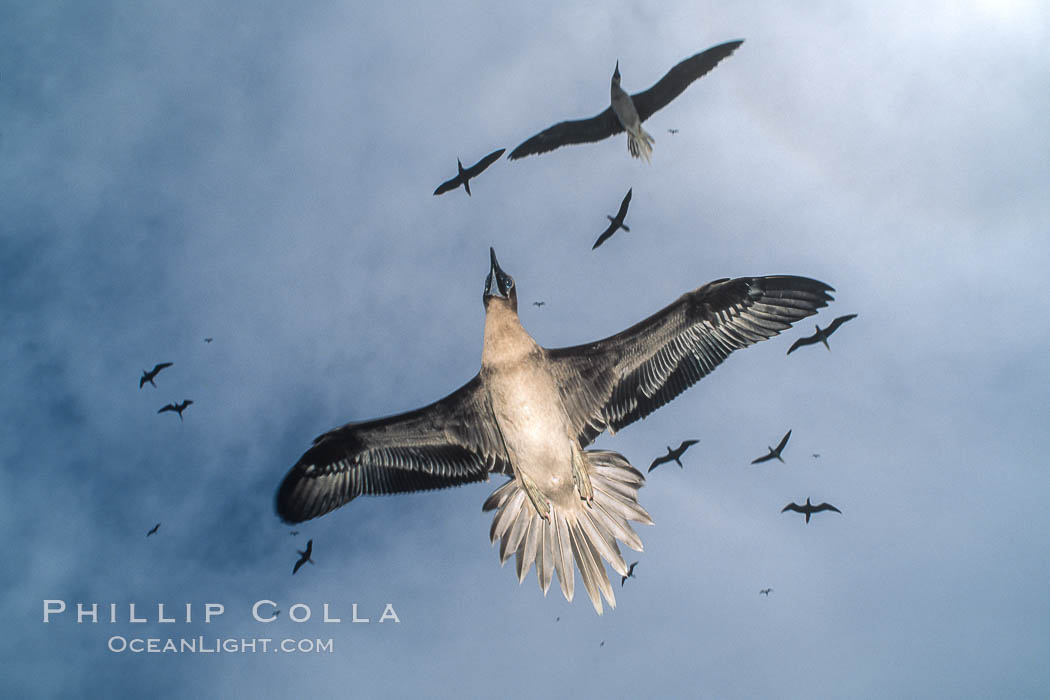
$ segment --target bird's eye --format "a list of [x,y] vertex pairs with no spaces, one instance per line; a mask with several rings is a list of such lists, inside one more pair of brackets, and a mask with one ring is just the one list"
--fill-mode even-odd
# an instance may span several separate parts
[[514,286],[514,282],[512,278],[507,278],[507,290],[509,291]]

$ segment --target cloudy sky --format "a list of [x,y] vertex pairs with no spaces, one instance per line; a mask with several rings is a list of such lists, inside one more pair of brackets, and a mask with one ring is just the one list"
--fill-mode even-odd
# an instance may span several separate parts
[[[533,3],[498,11],[489,3],[256,3],[4,3],[0,25],[0,377],[0,510],[6,566],[0,582],[6,684],[14,698],[106,694],[113,697],[409,696],[1044,697],[1050,688],[1050,471],[1046,465],[1050,152],[1050,10],[1035,2],[837,3]],[[489,245],[518,283],[523,325],[548,348],[585,342],[617,332],[701,284],[720,277],[785,273],[812,276],[836,287],[836,302],[785,335],[738,353],[694,388],[644,421],[596,442],[644,467],[668,445],[698,437],[683,463],[655,470],[639,496],[657,524],[639,528],[646,549],[613,610],[598,618],[580,589],[574,604],[499,566],[480,504],[501,479],[437,493],[362,499],[289,533],[272,511],[276,485],[317,433],[341,424],[414,408],[455,390],[478,370]],[[628,91],[644,90],[681,58],[737,37],[744,46],[645,125],[656,139],[652,166],[627,157],[625,136],[493,166],[465,192],[430,195],[455,169],[563,119],[591,116],[608,105],[609,76],[617,59]],[[331,639],[331,651],[197,654],[111,652],[116,639]],[[830,342],[784,356],[793,340],[845,313],[859,313]],[[592,253],[591,245],[632,186],[629,227]],[[779,509],[808,497],[840,507],[809,522]],[[748,465],[791,428],[784,464]],[[273,624],[253,621],[251,605],[269,599],[283,611]],[[75,604],[100,604],[100,623],[76,623]],[[290,568],[309,537],[316,561],[292,577]],[[171,361],[154,387],[137,388],[142,370]],[[63,600],[70,609],[43,624],[44,600]],[[189,398],[183,421],[156,409]],[[297,602],[313,611],[303,624],[287,617]],[[204,624],[205,604],[222,603],[226,613]],[[158,603],[178,616],[178,623],[157,622]],[[378,622],[388,602],[400,621]],[[130,602],[149,622],[128,622]],[[341,623],[320,622],[324,603]]]

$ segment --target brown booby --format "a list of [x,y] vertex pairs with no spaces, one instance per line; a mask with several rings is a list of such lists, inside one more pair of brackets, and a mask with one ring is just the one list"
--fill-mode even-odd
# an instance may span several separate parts
[[188,399],[180,403],[168,403],[157,411],[160,413],[171,411],[177,412],[181,422],[183,411],[194,402]]
[[605,230],[598,238],[592,247],[592,250],[596,249],[610,237],[619,229],[629,232],[630,228],[623,223],[632,197],[633,188],[630,188],[628,192],[623,199],[615,217],[606,215],[610,222],[609,226]]
[[751,464],[758,464],[775,458],[784,464],[781,454],[789,439],[792,431],[790,429],[783,437],[776,448],[768,447],[769,453],[752,461]]
[[852,319],[857,317],[857,314],[850,314],[835,318],[827,328],[821,329],[817,324],[815,334],[798,339],[791,345],[786,354],[790,354],[796,349],[803,346],[814,344],[818,342],[822,343],[830,351],[827,339],[832,334],[844,323]]
[[484,502],[483,511],[496,510],[489,539],[500,542],[501,563],[516,555],[518,580],[522,582],[535,562],[540,586],[546,593],[556,569],[563,594],[570,601],[574,593],[574,559],[595,610],[602,613],[601,593],[612,606],[616,604],[602,558],[622,577],[629,572],[615,540],[641,552],[643,544],[628,522],[653,523],[636,496],[645,479],[620,453],[586,449],[602,431],[615,432],[658,409],[715,369],[731,352],[771,337],[829,303],[831,287],[816,280],[788,275],[715,280],[687,293],[654,315],[611,337],[578,346],[550,349],[540,346],[520,324],[516,283],[499,265],[493,249],[483,295],[486,312],[480,372],[458,390],[426,407],[375,420],[352,422],[319,436],[285,476],[274,499],[277,513],[285,522],[295,523],[321,516],[359,496],[437,489],[486,480],[493,471],[510,477]]
[[685,451],[691,446],[698,443],[700,440],[692,439],[682,441],[679,447],[673,450],[670,446],[667,446],[668,453],[653,460],[648,470],[650,472],[661,464],[673,461],[678,464],[680,468],[684,468],[680,460]]
[[808,496],[806,502],[802,507],[792,501],[781,510],[781,513],[792,511],[805,514],[805,523],[809,523],[811,515],[816,512],[831,511],[838,513],[842,513],[839,509],[832,505],[825,502],[818,505],[812,505]]
[[163,362],[155,365],[153,369],[148,371],[144,370],[141,378],[140,379],[140,390],[147,382],[156,387],[154,380],[157,375],[162,370],[173,365],[171,362]]
[[439,185],[433,193],[436,196],[452,190],[462,185],[469,197],[471,195],[469,183],[469,180],[479,175],[493,163],[500,158],[506,149],[500,149],[487,155],[478,162],[469,168],[465,169],[462,165],[461,161],[457,159],[458,172],[456,176]]
[[645,91],[630,96],[620,86],[620,75],[617,61],[610,87],[610,107],[592,118],[559,122],[528,139],[512,151],[509,157],[512,161],[533,154],[544,153],[566,145],[599,141],[624,131],[628,131],[628,150],[632,156],[650,160],[653,138],[640,127],[642,123],[681,94],[690,84],[712,70],[720,61],[734,52],[744,41],[736,40],[717,45],[680,62],[655,84]]

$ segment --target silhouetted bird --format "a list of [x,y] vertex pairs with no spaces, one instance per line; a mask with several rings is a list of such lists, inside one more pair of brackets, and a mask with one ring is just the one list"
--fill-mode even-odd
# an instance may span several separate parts
[[468,195],[471,195],[469,183],[470,179],[476,177],[489,167],[492,163],[499,159],[505,151],[505,149],[500,149],[489,154],[483,158],[477,163],[469,168],[464,169],[460,160],[457,158],[458,173],[455,177],[442,183],[432,194],[439,195],[457,188],[462,185]]
[[642,543],[627,521],[653,522],[636,498],[645,478],[622,455],[606,450],[585,450],[603,430],[617,431],[658,409],[710,372],[733,351],[775,335],[828,303],[832,289],[822,282],[790,275],[717,280],[685,294],[661,311],[614,336],[593,343],[557,349],[541,348],[520,324],[516,283],[499,265],[492,249],[484,291],[485,320],[480,372],[460,389],[428,406],[389,417],[347,424],[320,436],[287,473],[276,494],[276,512],[286,522],[295,523],[322,515],[359,496],[435,489],[486,480],[493,471],[510,476],[483,504],[483,511],[497,510],[489,533],[503,563],[516,553],[519,582],[524,579],[535,561],[540,587],[546,592],[556,569],[564,596],[571,601],[574,591],[573,556],[595,610],[602,611],[600,592],[614,605],[613,593],[602,558],[622,577],[629,570],[614,540],[640,551]]
[[508,156],[513,160],[533,154],[544,153],[565,145],[599,141],[624,131],[628,131],[628,150],[632,156],[650,160],[653,138],[641,128],[641,123],[680,95],[691,83],[704,75],[742,44],[741,39],[716,46],[682,61],[649,89],[629,96],[620,86],[620,75],[617,62],[611,82],[609,107],[593,118],[559,122],[523,142]]
[[679,133],[679,129],[668,128],[668,133],[673,135]]
[[792,431],[790,429],[783,437],[776,448],[768,447],[769,453],[752,461],[751,464],[761,463],[775,458],[783,463],[784,461],[781,456],[782,451],[786,445],[790,437]]
[[592,247],[592,250],[598,247],[619,229],[629,232],[631,230],[624,223],[624,221],[632,195],[633,188],[631,188],[622,200],[620,207],[615,217],[607,215],[610,223],[607,229],[601,234]]
[[157,411],[161,413],[169,411],[177,412],[181,422],[182,418],[182,413],[187,407],[193,403],[193,401],[188,399],[180,403],[168,403]]
[[688,448],[694,444],[698,444],[699,440],[691,439],[682,442],[679,447],[673,450],[667,445],[668,454],[654,459],[647,472],[650,472],[661,464],[672,461],[676,462],[681,468],[684,468],[680,460],[681,457]]
[[630,565],[626,574],[622,576],[621,587],[624,585],[625,581],[629,578],[634,578],[634,570],[638,562],[636,561]]
[[760,594],[765,595],[768,597],[769,593],[774,589],[768,588],[766,588],[759,591]]
[[545,305],[547,303],[544,301],[535,301],[534,300],[533,305],[537,307],[541,307]]
[[830,347],[826,339],[831,335],[844,323],[852,319],[857,317],[857,314],[850,314],[835,318],[828,327],[822,330],[819,325],[815,325],[816,331],[814,335],[798,339],[791,346],[786,353],[789,354],[799,347],[819,343],[823,343],[826,348],[830,351]]
[[800,506],[793,502],[788,504],[782,509],[781,513],[791,510],[805,515],[805,522],[809,523],[811,514],[823,511],[831,511],[841,513],[839,509],[832,505],[825,502],[815,506],[810,503],[810,499],[807,497],[806,505]]
[[154,526],[148,531],[146,536],[148,537],[158,532],[161,523],[158,523]]
[[288,533],[292,536],[297,536],[299,533],[299,531],[297,530],[293,530]]
[[211,343],[213,340],[213,338],[211,337],[207,337],[203,339],[205,343]]
[[602,640],[599,646],[604,648],[605,642],[606,641]]
[[814,458],[820,458],[821,455],[818,453],[813,453],[812,456]]
[[154,380],[158,373],[165,368],[174,365],[170,362],[163,362],[155,365],[153,369],[148,371],[143,370],[143,374],[140,380],[140,389],[148,382],[155,387],[156,387]]
[[299,560],[295,564],[293,570],[293,576],[299,570],[301,566],[308,562],[312,564],[314,563],[311,558],[312,552],[312,539],[309,539],[305,550],[296,550],[300,556]]

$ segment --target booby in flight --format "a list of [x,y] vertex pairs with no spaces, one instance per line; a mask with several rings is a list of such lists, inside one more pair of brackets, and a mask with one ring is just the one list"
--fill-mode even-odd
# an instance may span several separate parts
[[458,390],[428,406],[376,420],[352,422],[319,436],[286,475],[276,494],[276,512],[285,522],[295,523],[321,516],[360,496],[438,489],[487,479],[491,471],[510,477],[484,502],[483,511],[496,510],[490,532],[491,541],[500,540],[501,563],[516,555],[518,580],[522,582],[535,562],[540,588],[546,593],[556,570],[564,597],[572,601],[574,590],[573,558],[595,610],[602,613],[601,593],[613,607],[615,600],[602,558],[622,577],[630,572],[615,540],[641,552],[643,544],[628,522],[653,523],[636,496],[645,479],[620,453],[586,449],[602,431],[616,431],[653,412],[709,373],[733,351],[771,337],[827,304],[832,287],[812,279],[790,276],[751,277],[716,280],[687,293],[657,313],[614,336],[584,345],[554,349],[541,347],[520,324],[516,283],[499,265],[492,249],[483,298],[486,315],[479,373]]
[[458,172],[456,176],[446,181],[437,187],[433,194],[439,195],[457,188],[462,185],[469,197],[471,195],[469,183],[470,179],[479,175],[493,163],[500,158],[506,149],[500,149],[489,154],[483,158],[477,163],[470,167],[465,169],[462,165],[461,161],[457,159]]
[[624,131],[628,131],[628,149],[631,155],[650,161],[654,139],[642,129],[641,124],[683,92],[690,84],[707,73],[742,44],[742,39],[717,45],[680,62],[655,84],[645,91],[630,96],[620,85],[620,75],[617,61],[610,87],[610,107],[592,118],[559,122],[530,138],[513,150],[509,157],[512,160],[553,150],[565,145],[599,141]]

